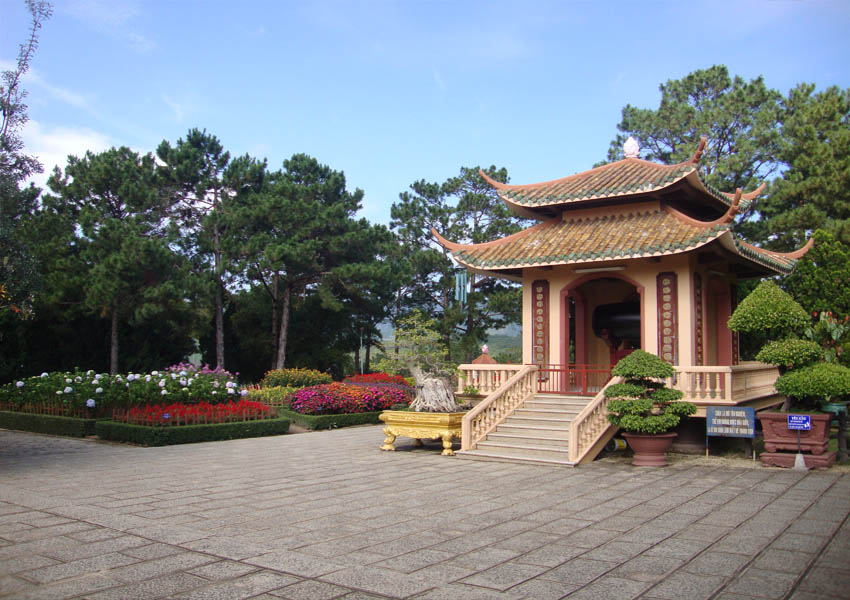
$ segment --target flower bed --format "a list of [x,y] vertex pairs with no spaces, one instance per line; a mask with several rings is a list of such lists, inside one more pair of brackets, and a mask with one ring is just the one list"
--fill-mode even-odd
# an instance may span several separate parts
[[162,371],[156,370],[146,374],[120,374],[114,376],[87,371],[45,373],[0,386],[0,410],[82,418],[99,418],[111,416],[113,408],[123,408],[167,401],[186,403],[207,402],[211,404],[231,401],[245,395],[246,391],[240,391],[233,375],[225,371],[187,365],[176,365]]
[[400,389],[394,385],[383,385],[363,386],[336,382],[329,384],[319,385],[301,389],[290,396],[290,409],[294,412],[307,415],[322,415],[372,412],[384,410],[399,404],[409,404],[411,397],[411,393]]
[[279,415],[288,419],[294,424],[306,429],[315,430],[319,430],[334,429],[344,427],[367,424],[376,424],[380,423],[379,417],[383,411],[340,414],[310,415],[298,413],[282,407],[279,411]]
[[162,404],[148,405],[126,409],[114,409],[112,421],[130,424],[158,426],[180,426],[204,424],[212,424],[269,419],[276,417],[271,408],[259,402],[244,400],[233,402],[214,404],[203,402],[192,404],[177,403],[166,405]]
[[342,383],[384,383],[400,385],[410,387],[405,378],[399,375],[392,375],[385,373],[378,372],[376,373],[358,374],[344,378]]

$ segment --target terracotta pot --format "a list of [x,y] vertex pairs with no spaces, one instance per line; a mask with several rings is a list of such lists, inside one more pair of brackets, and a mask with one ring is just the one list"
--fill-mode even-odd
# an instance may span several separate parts
[[[798,451],[798,430],[789,430],[787,425],[789,413],[761,412],[756,414],[762,426],[766,452],[774,453],[781,450]],[[811,420],[811,430],[799,432],[799,446],[802,452],[809,452],[814,455],[820,455],[828,450],[829,437],[832,414],[810,414]]]
[[667,466],[666,453],[677,434],[675,433],[653,434],[642,434],[626,432],[622,434],[633,451],[634,455],[632,465],[637,466],[643,466],[660,467]]

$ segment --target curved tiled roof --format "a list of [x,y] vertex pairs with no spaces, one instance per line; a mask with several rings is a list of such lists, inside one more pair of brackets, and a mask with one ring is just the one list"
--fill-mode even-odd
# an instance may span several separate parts
[[699,223],[689,218],[684,218],[670,207],[650,207],[640,210],[614,215],[595,215],[591,213],[567,219],[554,218],[506,238],[482,244],[463,245],[450,242],[433,230],[435,238],[450,251],[457,262],[471,269],[496,272],[526,267],[565,265],[589,262],[599,262],[670,255],[693,250],[717,240],[722,240],[723,246],[742,257],[775,272],[789,274],[799,258],[808,248],[789,254],[770,252],[745,243],[733,235],[730,222]]

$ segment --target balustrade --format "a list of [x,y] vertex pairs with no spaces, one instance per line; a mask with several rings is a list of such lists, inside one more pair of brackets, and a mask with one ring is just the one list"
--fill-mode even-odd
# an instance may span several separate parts
[[536,377],[537,367],[533,365],[519,366],[519,370],[507,379],[503,385],[491,393],[464,416],[462,422],[462,450],[474,449],[479,441],[494,429],[527,400],[533,397],[536,391]]

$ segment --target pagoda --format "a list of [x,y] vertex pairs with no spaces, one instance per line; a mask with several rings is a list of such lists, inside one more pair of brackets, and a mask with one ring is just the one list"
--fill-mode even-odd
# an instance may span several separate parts
[[[812,240],[794,253],[773,252],[748,244],[732,231],[736,215],[745,213],[765,184],[752,191],[721,192],[705,182],[698,169],[707,140],[703,137],[690,160],[669,166],[640,159],[636,142],[630,138],[624,146],[624,159],[553,181],[521,185],[502,184],[480,173],[515,213],[540,223],[501,239],[475,244],[453,243],[432,229],[433,236],[468,272],[522,282],[523,363],[536,366],[537,393],[596,397],[610,378],[611,365],[636,348],[656,354],[673,365],[677,374],[671,384],[685,392],[685,399],[696,403],[703,417],[708,404],[745,405],[761,408],[779,401],[772,384],[778,375],[776,368],[758,363],[739,363],[738,338],[726,325],[737,303],[737,284],[740,279],[791,273],[797,261],[811,248]],[[496,376],[461,364],[461,371],[485,393],[496,390],[512,371]]]

